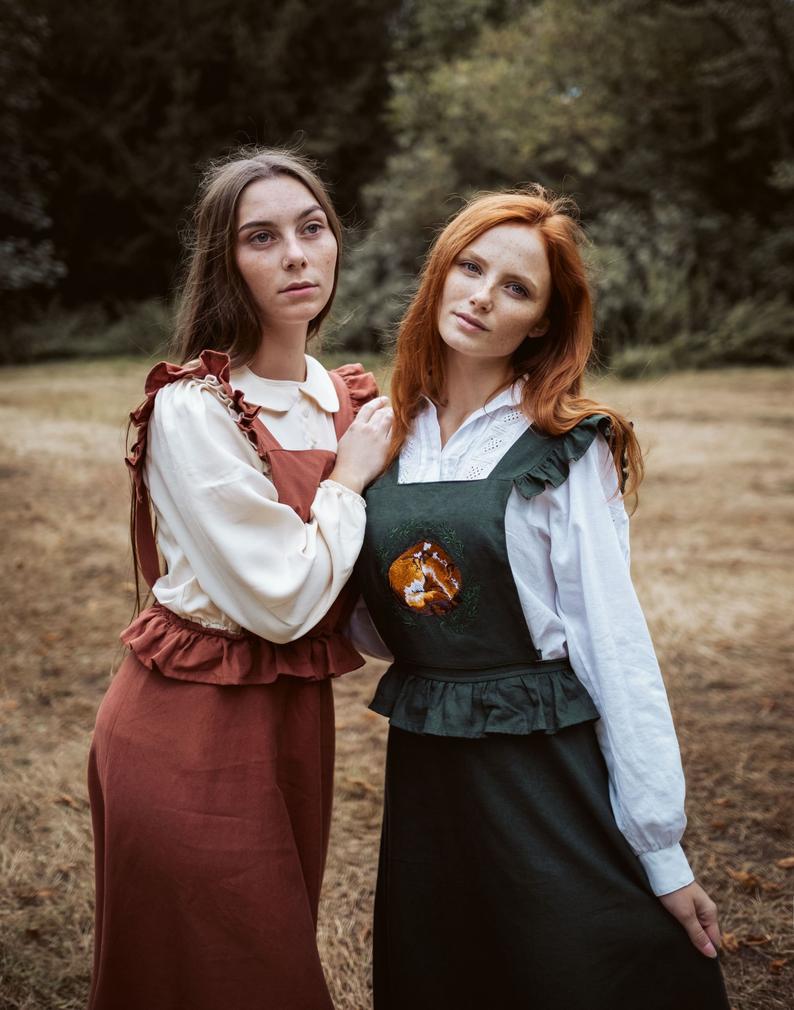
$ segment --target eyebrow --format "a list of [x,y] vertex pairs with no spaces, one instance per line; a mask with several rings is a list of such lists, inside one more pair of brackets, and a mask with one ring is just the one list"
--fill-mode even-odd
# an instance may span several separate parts
[[[537,298],[537,285],[528,277],[514,273],[510,273],[506,276],[512,281],[527,286],[532,294]],[[487,260],[481,255],[475,252],[470,246],[463,249],[460,255],[478,261],[480,265],[487,267],[489,265]]]
[[[276,223],[268,220],[254,220],[245,223],[238,228],[238,234],[249,228],[263,228],[267,227],[274,228],[278,227]],[[308,217],[317,212],[325,213],[320,205],[315,204],[302,211],[294,220],[298,222]]]

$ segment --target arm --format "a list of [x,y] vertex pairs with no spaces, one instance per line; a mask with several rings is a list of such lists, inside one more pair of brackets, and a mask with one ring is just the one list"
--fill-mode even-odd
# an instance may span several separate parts
[[304,524],[291,507],[278,502],[275,486],[258,468],[256,457],[225,408],[209,389],[192,380],[169,385],[159,392],[149,430],[147,478],[154,507],[162,514],[205,592],[216,605],[240,625],[262,637],[278,643],[292,641],[311,629],[328,611],[350,575],[362,543],[365,521],[365,506],[362,497],[338,483],[327,480],[320,485],[312,505],[310,521]]
[[611,497],[616,489],[616,476],[606,442],[599,436],[580,461],[572,464],[568,481],[548,493],[552,567],[557,587],[557,610],[563,622],[571,664],[593,699],[601,717],[596,729],[609,774],[610,798],[618,826],[641,861],[655,894],[661,895],[691,883],[693,875],[679,843],[686,823],[684,808],[685,789],[679,751],[663,681],[645,621],[628,570],[627,519],[620,499]]
[[720,939],[716,906],[696,882],[679,842],[686,824],[684,801],[685,790],[679,750],[663,682],[646,623],[629,574],[628,520],[617,490],[617,477],[606,442],[599,436],[580,461],[571,465],[569,480],[548,494],[550,511],[551,561],[557,585],[557,607],[565,629],[571,664],[590,694],[601,716],[595,728],[608,770],[610,797],[616,822],[642,864],[655,894],[685,929],[694,945],[707,957],[716,957]]

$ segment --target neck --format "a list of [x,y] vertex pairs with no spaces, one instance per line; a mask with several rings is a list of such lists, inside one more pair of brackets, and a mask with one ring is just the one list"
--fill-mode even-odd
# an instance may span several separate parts
[[261,377],[279,380],[305,381],[306,376],[305,353],[308,328],[307,324],[301,324],[296,327],[264,330],[257,352],[248,364],[250,370]]
[[445,405],[437,405],[437,414],[441,431],[442,447],[470,414],[484,406],[491,398],[510,384],[512,376],[509,359],[502,358],[474,360],[457,354],[448,354],[445,363]]

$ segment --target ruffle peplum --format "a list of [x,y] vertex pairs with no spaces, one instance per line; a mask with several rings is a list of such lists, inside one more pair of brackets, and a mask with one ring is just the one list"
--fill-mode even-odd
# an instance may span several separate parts
[[[446,737],[477,738],[498,734],[518,736],[536,733],[555,734],[564,728],[599,719],[598,710],[567,659],[541,660],[526,633],[524,617],[515,593],[500,591],[488,597],[492,605],[495,596],[501,599],[483,620],[483,636],[496,635],[504,658],[497,659],[475,641],[462,637],[458,648],[452,628],[442,644],[431,640],[435,625],[415,622],[407,633],[393,626],[379,630],[388,644],[390,629],[394,638],[395,662],[382,678],[369,708],[388,718],[392,726],[413,733]],[[477,494],[478,488],[506,486],[502,497],[473,499],[472,509],[484,509],[481,528],[483,559],[500,550],[499,540],[487,540],[487,509],[496,507],[495,521],[502,525],[504,504],[513,485],[528,500],[550,487],[560,487],[569,476],[571,464],[582,458],[599,433],[611,439],[610,418],[594,413],[560,436],[545,436],[532,430],[508,454],[490,477],[457,490]],[[419,507],[429,516],[426,538],[433,542],[433,513],[444,506],[445,482],[415,486],[412,491],[426,496]],[[440,658],[447,668],[419,665],[416,657],[421,654]],[[381,613],[391,622],[394,611],[391,597],[387,595]],[[406,492],[397,484],[381,493],[398,495]],[[421,620],[448,621],[445,615]],[[381,592],[382,576],[374,583]],[[475,573],[483,569],[481,561],[474,569]],[[491,663],[509,663],[505,666],[487,666]],[[496,579],[488,585],[502,585]],[[508,611],[515,617],[505,619]],[[512,644],[502,649],[508,639]]]
[[[139,615],[120,636],[144,666],[172,679],[220,685],[270,684],[282,675],[313,682],[336,677],[362,666],[365,662],[342,631],[355,596],[346,586],[326,616],[309,632],[295,641],[277,645],[244,629],[236,633],[212,627],[178,616],[157,601]],[[149,426],[157,394],[166,385],[189,377],[215,385],[240,430],[265,462],[278,444],[259,420],[260,406],[247,403],[242,392],[230,386],[230,359],[226,353],[205,349],[196,361],[184,366],[161,361],[146,378],[144,402],[129,417],[137,435],[126,459],[134,485],[134,519],[139,560],[147,583],[153,587],[160,573],[144,471]],[[334,384],[340,394],[340,414],[344,419],[342,428],[377,391],[376,379],[359,364],[348,364],[333,371],[349,393],[349,404],[337,380]],[[303,480],[299,471],[284,500],[307,513],[317,486]],[[317,455],[333,457],[332,453],[317,451]],[[279,447],[276,451],[283,456],[288,454]]]
[[276,644],[247,632],[234,633],[196,623],[177,616],[160,603],[155,603],[140,614],[121,635],[121,639],[147,668],[173,679],[220,685],[270,684],[282,675],[312,681],[338,677],[363,665],[364,661],[342,632],[330,631],[315,635],[306,635],[292,643]]
[[382,678],[369,708],[389,718],[392,726],[409,732],[448,737],[478,738],[494,734],[525,735],[537,732],[552,734],[567,727],[599,718],[596,706],[566,660],[547,664],[544,670],[533,670],[528,663],[526,671],[474,680],[430,677],[408,672],[395,665]]

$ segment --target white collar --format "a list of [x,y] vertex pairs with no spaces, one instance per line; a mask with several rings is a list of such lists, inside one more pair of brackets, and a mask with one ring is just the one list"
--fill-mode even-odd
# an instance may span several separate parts
[[321,363],[309,355],[305,355],[306,369],[306,377],[304,381],[288,380],[274,380],[257,375],[246,366],[239,367],[230,374],[232,387],[241,389],[248,401],[274,413],[287,413],[302,395],[314,400],[321,409],[328,413],[335,413],[339,408],[339,400],[333,382],[328,373]]
[[[508,408],[521,407],[521,394],[526,375],[494,396],[481,407],[477,409],[467,416],[458,428],[456,433],[478,418],[495,414],[501,408]],[[428,415],[437,418],[436,405],[428,397],[423,396],[425,403],[422,413],[424,417]]]

